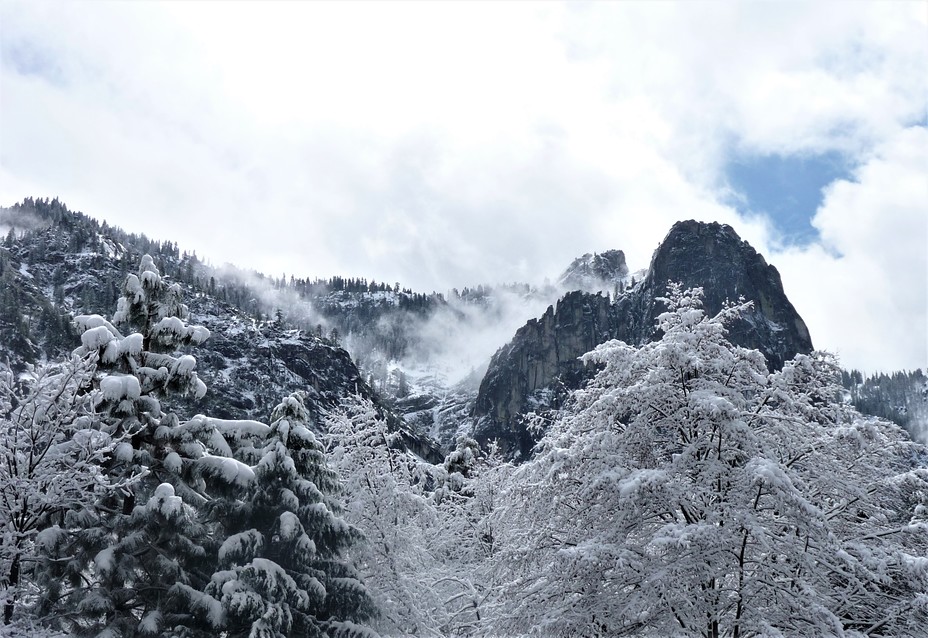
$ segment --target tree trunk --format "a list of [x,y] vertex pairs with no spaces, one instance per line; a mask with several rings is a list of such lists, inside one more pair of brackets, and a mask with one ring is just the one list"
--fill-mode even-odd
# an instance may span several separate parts
[[9,572],[9,582],[8,586],[9,592],[9,596],[4,606],[4,624],[8,625],[11,623],[15,608],[15,599],[16,589],[19,583],[20,573],[20,557],[18,553],[13,557]]

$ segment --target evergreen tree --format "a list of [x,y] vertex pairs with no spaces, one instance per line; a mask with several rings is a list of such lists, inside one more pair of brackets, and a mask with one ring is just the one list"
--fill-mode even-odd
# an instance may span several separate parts
[[0,251],[0,338],[14,356],[21,361],[28,362],[35,361],[38,351],[31,339],[29,323],[24,313],[24,294],[13,267],[9,263],[6,251]]
[[339,489],[336,473],[327,467],[323,449],[310,429],[309,417],[299,392],[286,398],[272,413],[272,422],[254,470],[255,478],[241,497],[244,503],[241,518],[226,520],[227,538],[219,550],[220,570],[214,574],[207,592],[221,603],[225,616],[224,627],[230,637],[341,636],[362,636],[375,635],[362,624],[374,614],[373,602],[348,559],[348,550],[361,539],[357,529],[343,521],[335,496]]
[[[205,328],[185,324],[187,310],[180,300],[180,288],[162,278],[149,255],[143,256],[138,273],[128,275],[112,323],[95,314],[76,317],[83,343],[74,354],[95,359],[101,372],[94,380],[94,398],[107,435],[121,440],[102,467],[111,481],[124,483],[124,488],[107,494],[92,511],[69,511],[60,530],[44,534],[45,564],[40,577],[47,593],[40,609],[75,635],[135,635],[194,635],[197,627],[207,631],[219,618],[213,613],[192,613],[189,592],[203,589],[211,571],[207,561],[214,538],[196,513],[209,499],[209,483],[236,480],[238,474],[228,472],[229,465],[247,473],[247,467],[229,457],[216,464],[214,454],[224,458],[232,452],[219,431],[195,424],[181,427],[176,414],[163,410],[161,400],[175,392],[202,396],[206,388],[195,372],[196,359],[177,350],[188,344],[201,343],[210,336]],[[136,330],[125,337],[116,325]],[[130,485],[130,478],[143,477]]]

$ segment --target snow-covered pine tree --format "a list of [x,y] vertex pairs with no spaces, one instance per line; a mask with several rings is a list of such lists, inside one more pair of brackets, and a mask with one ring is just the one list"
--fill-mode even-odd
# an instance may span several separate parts
[[[41,535],[46,555],[42,576],[47,594],[40,609],[75,635],[131,635],[135,633],[195,635],[196,628],[209,632],[217,618],[208,608],[190,610],[190,592],[204,588],[213,567],[208,560],[217,539],[200,519],[199,512],[209,501],[209,483],[236,481],[251,471],[246,465],[227,458],[232,451],[220,432],[203,420],[181,427],[176,415],[163,409],[162,400],[173,392],[203,394],[207,389],[195,372],[196,359],[179,351],[185,345],[201,343],[209,337],[208,329],[186,324],[187,308],[181,302],[181,289],[163,279],[150,256],[144,255],[137,274],[128,275],[112,323],[97,315],[76,317],[82,343],[75,355],[95,358],[100,372],[95,379],[93,396],[106,433],[121,440],[102,467],[111,480],[122,481],[141,475],[141,479],[108,494],[93,511],[69,511],[62,526]],[[149,499],[155,498],[171,507],[150,507]],[[125,336],[117,326],[133,331]]]
[[[205,327],[186,324],[187,308],[181,301],[181,288],[161,276],[150,255],[143,255],[137,274],[128,274],[112,323],[97,315],[83,315],[74,319],[80,330],[82,345],[74,353],[81,355],[96,353],[102,375],[98,382],[100,401],[97,407],[117,433],[127,433],[132,441],[119,450],[109,471],[118,472],[120,466],[130,472],[141,467],[154,476],[139,486],[151,490],[165,480],[174,483],[181,497],[196,502],[197,498],[182,481],[176,481],[177,472],[164,466],[165,457],[170,454],[178,418],[169,411],[163,411],[162,401],[172,393],[204,396],[207,387],[197,376],[195,357],[178,351],[186,345],[203,343],[211,335]],[[136,494],[127,491],[119,504],[124,514],[129,514],[136,503]],[[124,337],[119,327],[127,328],[131,333]]]
[[[212,566],[207,529],[198,519],[196,510],[177,497],[171,484],[162,482],[142,504],[136,505],[129,516],[115,518],[108,530],[111,543],[94,555],[88,574],[92,574],[92,585],[78,592],[73,598],[77,621],[68,628],[73,635],[100,636],[210,636],[221,622],[221,608],[207,597],[197,596],[196,601],[206,604],[199,606],[189,605],[190,593],[198,591]],[[58,543],[57,533],[43,532],[45,543]]]
[[272,412],[272,422],[254,470],[255,479],[241,496],[244,506],[240,517],[226,519],[226,539],[219,550],[220,570],[214,574],[206,592],[221,603],[225,619],[223,627],[229,637],[282,638],[289,636],[376,636],[365,624],[375,612],[372,600],[348,559],[348,550],[361,539],[358,530],[343,520],[335,496],[339,490],[337,475],[327,466],[323,448],[310,428],[309,417],[299,392],[284,399]]
[[672,284],[666,301],[669,310],[659,318],[662,340],[636,348],[614,341],[601,345],[584,359],[604,366],[590,385],[575,395],[576,403],[543,440],[538,458],[521,467],[507,498],[511,505],[500,519],[502,563],[510,567],[497,584],[501,603],[495,621],[496,632],[533,632],[544,635],[727,636],[919,636],[926,624],[926,471],[913,467],[926,453],[892,424],[866,419],[836,401],[833,368],[826,357],[797,357],[778,373],[768,374],[760,353],[735,347],[725,339],[725,322],[740,311],[734,305],[713,318],[703,316],[700,290],[684,291]]

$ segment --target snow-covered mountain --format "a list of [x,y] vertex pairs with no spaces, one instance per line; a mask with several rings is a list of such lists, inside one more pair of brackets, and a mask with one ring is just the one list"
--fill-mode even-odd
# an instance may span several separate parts
[[425,458],[441,459],[437,444],[407,426],[399,414],[380,402],[350,356],[331,336],[271,313],[256,302],[261,292],[200,263],[193,254],[180,253],[172,242],[157,242],[114,229],[67,209],[60,201],[28,200],[21,206],[6,210],[6,219],[15,223],[19,212],[34,228],[19,237],[12,230],[0,250],[0,295],[5,303],[0,314],[0,357],[14,369],[22,369],[26,364],[58,356],[81,344],[70,320],[78,314],[111,315],[127,274],[134,271],[143,253],[152,255],[160,271],[180,285],[192,320],[210,330],[211,337],[206,344],[187,346],[198,361],[198,374],[210,389],[203,398],[184,397],[176,399],[188,414],[204,413],[220,418],[265,420],[281,398],[298,389],[308,393],[307,408],[318,423],[321,414],[352,394],[375,400],[381,412],[395,428],[402,431],[405,444]]
[[[307,390],[315,415],[353,394],[371,398],[407,440],[407,445],[431,459],[452,448],[458,435],[475,434],[480,440],[501,439],[507,449],[528,453],[533,441],[519,421],[528,410],[557,408],[570,391],[590,376],[576,358],[611,337],[639,344],[656,337],[654,326],[667,280],[704,287],[707,310],[715,313],[725,301],[742,296],[755,302],[753,312],[730,328],[734,342],[761,350],[775,369],[795,353],[813,349],[807,329],[785,295],[776,270],[728,227],[694,222],[677,223],[656,251],[648,268],[631,273],[621,249],[580,256],[566,268],[557,285],[537,288],[525,284],[481,285],[442,292],[419,293],[395,283],[339,276],[323,279],[276,279],[230,266],[212,267],[173,243],[131,234],[70,210],[58,200],[30,199],[0,211],[0,219],[10,230],[0,248],[0,357],[13,368],[68,352],[79,343],[70,319],[81,313],[111,314],[126,274],[134,270],[142,254],[151,253],[160,271],[181,285],[193,319],[214,335],[206,345],[191,347],[210,390],[202,400],[187,399],[186,410],[230,418],[265,419],[282,396],[295,389]],[[881,407],[870,392],[855,394],[861,405],[919,431],[926,427],[915,417]]]
[[778,369],[797,353],[809,353],[813,349],[808,329],[784,293],[779,273],[728,226],[690,221],[676,223],[654,253],[646,277],[614,298],[580,291],[569,293],[537,320],[530,321],[518,331],[512,341],[494,355],[475,402],[476,435],[479,442],[499,438],[512,453],[527,456],[539,435],[530,435],[523,420],[525,413],[560,406],[570,390],[576,389],[595,372],[578,361],[580,356],[611,338],[638,345],[660,338],[655,322],[666,306],[659,299],[666,295],[668,282],[703,288],[705,308],[711,315],[719,312],[726,302],[744,298],[754,306],[728,328],[732,343],[762,351],[771,369]]
[[[692,221],[676,223],[636,282],[612,260],[613,288],[605,293],[511,285],[426,294],[363,279],[281,280],[209,266],[171,243],[127,234],[47,200],[29,200],[0,214],[12,229],[0,245],[0,529],[1,636],[124,635],[432,635],[436,636],[565,635],[823,635],[922,636],[925,628],[927,451],[896,425],[857,413],[851,401],[914,425],[925,416],[923,373],[865,378],[841,371],[828,353],[813,353],[808,331],[783,291],[777,271],[729,227]],[[569,272],[601,272],[602,260],[584,257]]]

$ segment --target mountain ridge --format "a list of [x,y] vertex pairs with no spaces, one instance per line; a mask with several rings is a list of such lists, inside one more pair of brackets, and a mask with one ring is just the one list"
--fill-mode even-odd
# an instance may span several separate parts
[[[193,318],[214,332],[210,345],[195,352],[210,388],[206,402],[185,409],[261,420],[292,383],[309,391],[317,414],[352,392],[374,397],[396,429],[404,430],[406,443],[431,459],[454,447],[457,437],[475,435],[484,444],[495,438],[527,454],[534,440],[513,418],[520,418],[530,409],[556,409],[588,376],[578,357],[610,337],[637,343],[656,337],[654,318],[664,309],[658,301],[669,278],[688,286],[704,285],[708,312],[741,294],[756,301],[754,314],[731,328],[737,340],[762,350],[775,367],[790,353],[812,349],[807,329],[785,295],[777,270],[727,226],[689,221],[675,224],[663,242],[675,250],[655,250],[648,270],[630,274],[622,250],[589,253],[574,260],[561,277],[570,287],[571,273],[612,276],[610,291],[594,293],[582,290],[536,289],[528,285],[482,286],[429,294],[359,278],[333,277],[327,280],[276,279],[256,274],[250,283],[205,264],[173,243],[131,234],[69,209],[57,200],[30,199],[0,211],[0,220],[23,231],[10,231],[0,246],[0,356],[12,368],[71,351],[78,341],[70,317],[79,313],[110,314],[126,274],[134,269],[142,253],[151,252],[161,271],[182,285]],[[464,383],[435,369],[436,350],[469,336],[459,328],[468,321],[497,324],[507,304],[541,303],[557,294],[557,299],[533,317],[524,306],[521,327],[499,338],[485,374],[477,364]],[[851,397],[905,425],[913,419],[899,407],[875,407],[883,400],[870,391]],[[713,261],[728,265],[726,273],[713,275]],[[500,366],[500,360],[524,358],[518,366]],[[406,364],[412,354],[420,360],[412,369]],[[433,341],[422,341],[427,328]],[[496,409],[500,418],[486,419]]]

